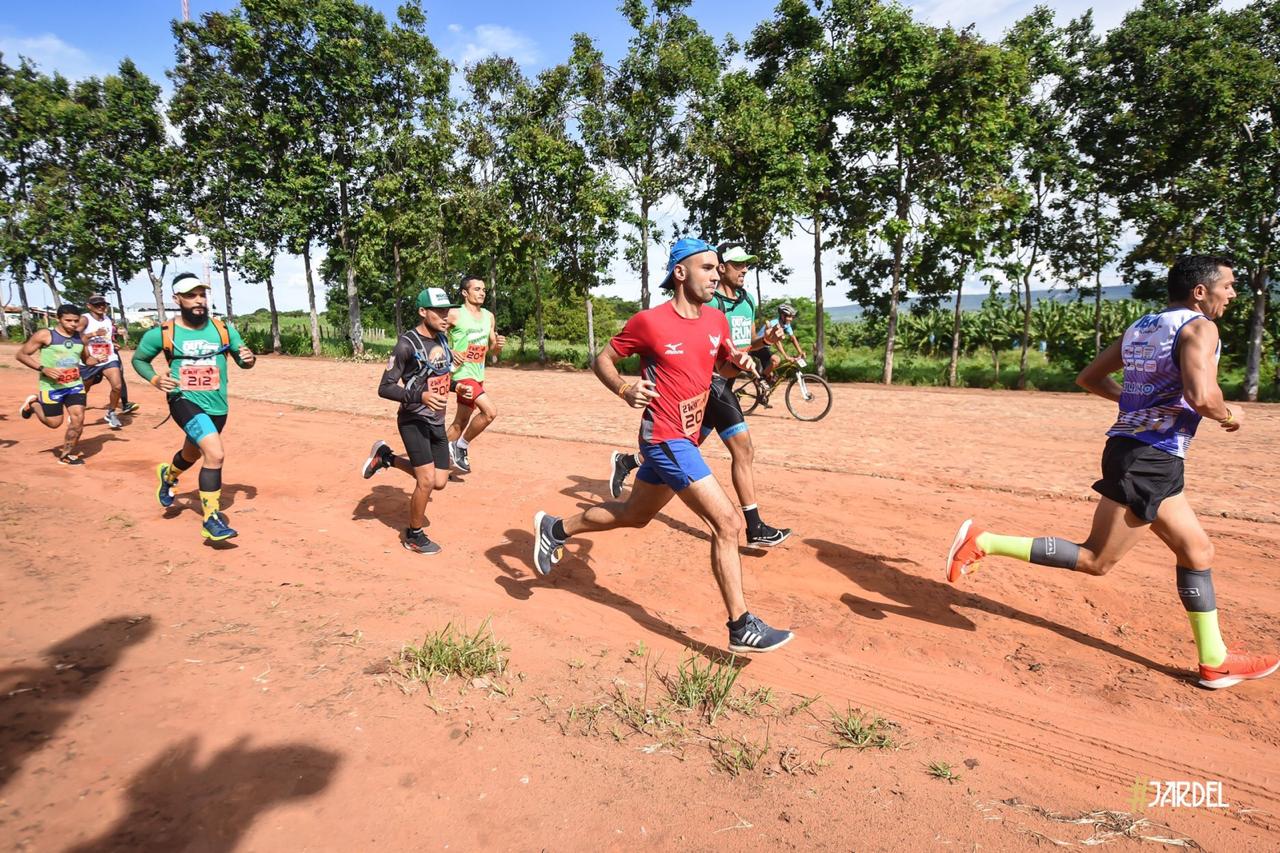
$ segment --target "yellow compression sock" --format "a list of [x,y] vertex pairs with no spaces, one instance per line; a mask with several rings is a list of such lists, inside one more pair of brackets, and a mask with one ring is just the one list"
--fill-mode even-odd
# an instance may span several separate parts
[[1197,649],[1200,664],[1216,666],[1222,663],[1228,653],[1220,633],[1216,609],[1208,612],[1197,612],[1187,611]]
[[1029,562],[1031,558],[1033,539],[1029,537],[999,535],[988,532],[982,532],[977,538],[977,543],[980,548],[989,555],[1009,557]]
[[206,521],[211,515],[220,511],[220,501],[221,489],[210,492],[200,491],[200,496],[203,516]]

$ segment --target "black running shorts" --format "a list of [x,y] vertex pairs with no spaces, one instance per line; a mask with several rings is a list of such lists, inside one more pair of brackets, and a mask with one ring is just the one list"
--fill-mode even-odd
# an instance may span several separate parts
[[747,429],[744,416],[738,400],[732,390],[731,382],[718,374],[714,374],[702,425],[702,435],[704,439],[714,429],[724,441]]
[[430,465],[447,470],[450,465],[447,434],[444,425],[431,423],[418,419],[398,421],[399,432],[412,466],[417,467]]
[[1102,457],[1102,478],[1093,484],[1093,489],[1103,496],[1128,507],[1134,514],[1147,523],[1154,521],[1161,503],[1168,498],[1180,494],[1184,488],[1184,459],[1132,438],[1112,435],[1107,441]]

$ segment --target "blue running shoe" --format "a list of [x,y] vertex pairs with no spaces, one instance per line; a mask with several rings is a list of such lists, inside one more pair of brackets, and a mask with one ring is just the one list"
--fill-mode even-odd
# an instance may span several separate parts
[[173,490],[176,483],[171,482],[166,478],[171,469],[171,465],[167,463],[161,463],[157,468],[158,485],[156,495],[159,504],[164,508],[168,508],[172,506],[175,500]]
[[729,629],[729,651],[741,653],[762,653],[774,651],[790,642],[795,637],[792,632],[772,628],[759,618],[748,612],[738,620],[739,624],[736,628],[733,622],[725,623]]
[[221,512],[215,512],[204,521],[202,529],[202,537],[217,542],[224,541],[236,537],[238,533],[227,525],[225,517]]
[[544,576],[549,575],[553,567],[561,558],[563,551],[563,541],[557,540],[552,531],[559,518],[540,511],[536,515],[534,521],[534,565],[537,572]]

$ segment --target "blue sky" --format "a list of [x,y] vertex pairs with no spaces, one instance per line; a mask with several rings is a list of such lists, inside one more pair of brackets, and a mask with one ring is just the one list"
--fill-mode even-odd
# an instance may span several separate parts
[[[0,50],[9,62],[24,54],[46,71],[55,69],[72,78],[110,73],[124,56],[168,88],[163,74],[172,61],[171,19],[181,16],[181,0],[127,0],[118,3],[99,0],[54,0],[50,2],[8,2],[0,10]],[[568,55],[572,34],[581,31],[592,35],[611,61],[625,52],[629,30],[611,0],[577,2],[490,0],[424,2],[430,35],[446,57],[460,64],[494,54],[513,56],[530,74],[562,60]],[[1010,24],[1037,5],[1031,0],[932,0],[907,3],[922,20],[963,26],[972,23],[987,37],[998,38]],[[694,0],[690,10],[717,39],[730,34],[743,41],[757,23],[771,15],[775,0]],[[765,296],[812,293],[812,237],[800,231],[783,245],[785,261],[796,271],[789,282],[765,282]],[[284,256],[277,265],[277,300],[282,310],[306,307],[305,287],[300,260]],[[617,283],[606,292],[635,298],[639,292],[638,277],[619,262],[612,269]],[[1136,2],[1122,0],[1104,6],[1094,14],[1099,27],[1113,27]],[[241,287],[235,297],[238,312],[265,306],[265,294]],[[125,286],[126,302],[150,300],[150,286],[142,275]],[[1064,0],[1050,4],[1062,20],[1077,16],[1091,5],[1079,0]],[[191,16],[234,6],[227,0],[190,0]],[[679,212],[674,202],[659,212],[660,227],[667,232],[670,217]],[[831,305],[848,302],[838,285],[826,291]],[[370,0],[372,5],[393,17],[396,2]],[[174,263],[200,271],[204,261],[199,256]],[[824,255],[825,278],[834,274],[836,255]],[[663,251],[651,251],[651,268],[659,268],[666,262]]]

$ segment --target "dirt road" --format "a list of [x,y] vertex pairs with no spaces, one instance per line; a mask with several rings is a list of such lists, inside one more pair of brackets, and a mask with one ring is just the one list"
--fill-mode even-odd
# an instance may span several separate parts
[[[1083,396],[838,386],[832,415],[814,426],[794,422],[780,406],[751,418],[764,518],[797,531],[780,549],[742,552],[751,608],[799,636],[785,651],[749,660],[737,683],[768,704],[742,702],[712,724],[666,706],[664,681],[683,659],[724,642],[723,612],[708,567],[706,534],[692,514],[674,502],[651,527],[583,537],[550,579],[535,579],[528,560],[534,512],[569,513],[604,494],[609,449],[633,446],[638,414],[607,396],[588,374],[495,369],[487,383],[501,416],[471,452],[474,473],[435,496],[428,513],[443,554],[427,559],[399,548],[410,481],[392,470],[365,482],[356,471],[375,437],[397,444],[392,407],[374,394],[380,366],[264,357],[253,372],[233,371],[224,499],[239,538],[226,550],[201,544],[192,475],[169,518],[154,502],[154,467],[178,446],[158,393],[134,381],[142,412],[119,433],[100,423],[105,389],[92,392],[84,468],[59,467],[50,452],[61,436],[15,414],[34,381],[0,346],[0,607],[4,647],[0,691],[0,837],[18,849],[715,849],[1023,849],[1039,836],[1078,843],[1117,830],[1116,848],[1137,847],[1136,836],[1189,837],[1210,850],[1280,848],[1280,678],[1209,693],[1191,683],[1194,649],[1166,550],[1153,537],[1101,580],[994,559],[960,588],[946,584],[941,563],[957,521],[970,514],[996,530],[1083,537],[1109,405]],[[1253,405],[1238,436],[1204,428],[1188,466],[1188,490],[1218,548],[1215,576],[1226,639],[1263,651],[1280,648],[1280,408]],[[487,617],[509,650],[510,671],[488,683],[452,681],[413,691],[387,669],[400,647],[452,622],[474,627]],[[893,721],[894,750],[836,749],[829,720],[853,706]],[[1145,780],[1221,781],[1225,808],[1145,808]],[[626,699],[665,718],[628,726]],[[712,470],[728,485],[727,453],[711,440]],[[945,761],[960,778],[947,782],[926,768]]]

